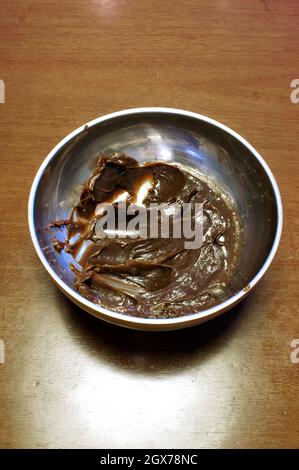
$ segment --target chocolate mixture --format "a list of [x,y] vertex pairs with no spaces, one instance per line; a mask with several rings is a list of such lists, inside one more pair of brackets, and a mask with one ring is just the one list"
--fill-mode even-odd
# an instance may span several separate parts
[[[67,239],[64,244],[55,239],[53,245],[58,252],[64,249],[72,255],[74,261],[71,267],[75,273],[75,287],[84,297],[109,309],[122,313],[150,318],[162,318],[175,317],[196,312],[212,306],[224,300],[224,293],[231,279],[238,262],[240,239],[240,227],[235,212],[224,195],[205,181],[186,170],[170,164],[159,162],[140,164],[134,159],[124,154],[116,153],[110,156],[100,156],[96,169],[84,186],[78,203],[74,208],[69,221],[57,221],[51,226],[67,225]],[[100,208],[105,203],[111,203],[116,209],[120,201],[145,207],[148,212],[151,202],[162,205],[190,203],[201,203],[203,208],[203,241],[200,247],[193,249],[186,248],[184,237],[174,238],[170,230],[169,238],[142,238],[137,234],[137,238],[99,238],[96,233],[96,222],[104,216]]]

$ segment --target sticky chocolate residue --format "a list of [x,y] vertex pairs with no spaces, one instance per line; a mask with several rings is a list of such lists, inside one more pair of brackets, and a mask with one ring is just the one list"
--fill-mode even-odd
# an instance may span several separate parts
[[[140,164],[128,155],[116,153],[109,156],[103,155],[99,157],[96,169],[84,186],[78,202],[73,209],[70,219],[51,223],[53,228],[67,225],[67,239],[63,242],[54,241],[53,246],[60,253],[64,248],[73,258],[72,269],[75,273],[75,288],[86,298],[109,309],[122,313],[149,318],[164,318],[175,317],[196,312],[217,304],[225,299],[225,293],[238,263],[240,247],[240,224],[234,208],[227,197],[213,184],[196,174],[191,173],[187,169],[163,162],[151,162]],[[168,238],[141,238],[137,233],[137,238],[115,236],[111,238],[100,238],[96,235],[95,224],[103,215],[101,208],[105,204],[112,204],[116,209],[120,201],[142,207],[149,213],[151,204],[155,203],[164,206],[176,203],[183,207],[183,203],[202,204],[203,240],[201,246],[195,249],[186,248],[184,236],[176,239],[171,231]]]

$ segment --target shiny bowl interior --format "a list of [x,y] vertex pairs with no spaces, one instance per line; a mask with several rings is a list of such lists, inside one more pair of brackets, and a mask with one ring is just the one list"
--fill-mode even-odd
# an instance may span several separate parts
[[[207,117],[186,111],[164,108],[138,108],[115,113],[96,119],[77,129],[64,139],[52,150],[39,169],[32,186],[29,201],[29,223],[32,240],[40,259],[56,284],[69,298],[84,309],[98,317],[110,322],[137,329],[160,330],[182,328],[206,321],[224,312],[241,300],[257,283],[270,265],[278,246],[282,225],[282,209],[279,191],[273,175],[262,158],[254,148],[239,135],[225,126]],[[68,217],[78,195],[78,191],[93,171],[99,153],[108,153],[112,151],[119,151],[128,153],[139,161],[157,160],[177,163],[194,169],[214,180],[233,201],[242,219],[243,231],[243,240],[240,264],[226,293],[226,301],[210,309],[178,318],[166,319],[153,319],[137,318],[110,311],[83,298],[73,287],[73,274],[68,265],[71,259],[67,253],[58,254],[52,247],[53,234],[49,231],[44,230],[52,221]],[[60,234],[63,239],[63,230]]]

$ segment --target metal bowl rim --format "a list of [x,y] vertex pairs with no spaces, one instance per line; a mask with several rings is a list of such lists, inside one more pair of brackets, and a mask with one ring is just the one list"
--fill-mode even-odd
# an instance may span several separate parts
[[[245,139],[232,129],[221,123],[204,115],[189,111],[180,109],[161,107],[144,107],[140,108],[132,108],[114,112],[92,120],[82,125],[62,139],[50,152],[41,165],[37,172],[31,187],[28,204],[28,220],[30,233],[33,244],[40,260],[53,280],[63,292],[77,304],[82,305],[90,312],[91,310],[95,316],[109,322],[121,324],[127,322],[134,328],[150,326],[174,328],[179,327],[188,327],[204,318],[207,320],[211,317],[226,311],[231,307],[239,302],[260,280],[268,269],[273,259],[278,248],[282,232],[283,218],[282,202],[279,189],[275,179],[269,167],[257,150]],[[188,117],[211,124],[231,135],[242,143],[260,163],[270,181],[275,197],[277,212],[277,221],[275,237],[271,248],[263,264],[259,270],[244,288],[223,302],[211,308],[192,314],[176,318],[164,319],[148,319],[140,317],[134,317],[107,309],[88,300],[68,286],[56,273],[47,260],[38,242],[34,221],[34,209],[36,193],[41,179],[45,170],[58,151],[68,142],[88,128],[117,117],[146,113],[155,113],[174,114]]]

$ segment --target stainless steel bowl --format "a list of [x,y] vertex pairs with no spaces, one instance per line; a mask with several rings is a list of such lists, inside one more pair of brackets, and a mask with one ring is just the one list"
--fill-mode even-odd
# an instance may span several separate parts
[[[136,108],[113,113],[96,119],[80,127],[62,140],[49,154],[42,164],[34,180],[30,193],[28,213],[31,237],[39,258],[55,283],[71,300],[88,312],[106,321],[130,328],[149,330],[167,330],[183,328],[207,321],[223,313],[242,300],[259,281],[265,273],[272,261],[279,244],[282,227],[282,206],[278,186],[268,166],[258,152],[243,138],[235,132],[222,124],[205,116],[183,110],[167,108]],[[88,178],[95,166],[97,153],[123,150],[140,161],[159,160],[175,162],[197,170],[213,179],[233,200],[243,220],[244,229],[244,242],[239,266],[226,293],[227,300],[212,308],[179,318],[163,319],[138,318],[111,311],[84,298],[73,288],[73,274],[68,266],[70,259],[67,253],[58,254],[52,247],[53,234],[43,229],[54,220],[67,218],[77,197],[78,189]]]

